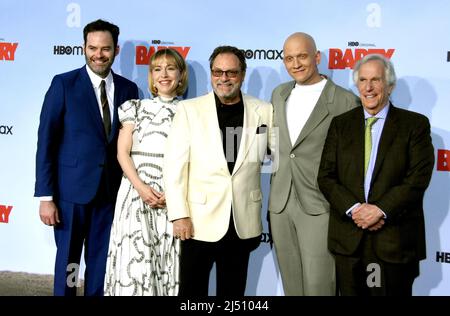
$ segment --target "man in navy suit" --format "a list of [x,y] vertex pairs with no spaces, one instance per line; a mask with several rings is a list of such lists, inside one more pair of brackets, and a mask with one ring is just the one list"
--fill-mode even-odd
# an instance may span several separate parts
[[423,197],[431,178],[434,162],[434,151],[430,134],[430,125],[428,119],[420,114],[395,107],[388,99],[395,86],[396,78],[392,63],[382,55],[367,55],[356,64],[352,75],[359,92],[362,105],[332,119],[323,151],[318,176],[319,187],[331,205],[328,239],[328,248],[335,256],[337,281],[341,295],[360,296],[411,296],[414,279],[419,275],[419,261],[426,257]]
[[111,67],[119,51],[118,43],[119,27],[103,20],[97,20],[86,25],[83,31],[86,65],[81,68],[55,76],[45,96],[40,118],[36,159],[36,173],[35,196],[40,198],[39,214],[43,223],[53,227],[57,249],[55,266],[54,295],[76,295],[74,275],[80,261],[83,245],[86,265],[85,278],[85,295],[103,295],[104,278],[111,224],[113,219],[114,206],[122,172],[116,158],[116,148],[119,124],[117,110],[119,105],[127,100],[138,98],[138,90],[136,84],[112,72]]

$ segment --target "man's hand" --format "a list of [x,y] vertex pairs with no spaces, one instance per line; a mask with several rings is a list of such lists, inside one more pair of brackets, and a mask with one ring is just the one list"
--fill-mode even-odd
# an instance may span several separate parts
[[357,207],[352,211],[352,218],[355,224],[362,229],[366,229],[374,226],[375,230],[379,229],[384,224],[384,220],[380,227],[375,224],[379,224],[380,219],[383,219],[383,212],[375,205],[364,203]]
[[173,234],[175,238],[179,238],[182,240],[190,239],[190,238],[194,237],[194,230],[192,222],[190,218],[186,217],[187,218],[176,219],[178,220],[173,221]]
[[376,231],[382,228],[385,222],[383,218],[381,218],[378,222],[373,225],[369,227],[368,228],[369,231]]
[[54,202],[52,201],[40,201],[39,214],[42,222],[46,225],[52,226],[56,225],[60,223],[58,212],[58,210]]

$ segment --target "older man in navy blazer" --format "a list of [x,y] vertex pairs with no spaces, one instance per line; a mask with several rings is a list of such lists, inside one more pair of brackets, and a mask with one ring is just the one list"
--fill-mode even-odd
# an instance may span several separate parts
[[353,76],[363,105],[334,118],[331,123],[323,151],[318,177],[318,185],[331,205],[328,240],[328,248],[335,255],[338,287],[342,295],[373,296],[377,295],[398,296],[412,296],[412,285],[419,272],[419,261],[425,258],[425,233],[423,207],[423,197],[431,178],[434,162],[434,152],[430,135],[430,125],[428,119],[420,114],[395,107],[389,101],[389,96],[394,88],[396,80],[394,69],[391,62],[382,55],[367,55],[356,64]]
[[37,146],[35,196],[40,197],[40,219],[47,225],[53,226],[57,250],[55,268],[54,295],[76,295],[76,289],[74,279],[84,245],[86,267],[85,278],[85,295],[103,295],[103,285],[110,230],[112,222],[115,200],[122,172],[116,158],[116,147],[119,125],[117,108],[124,101],[138,97],[138,90],[136,84],[112,72],[111,67],[119,50],[118,43],[119,27],[101,19],[88,24],[84,29],[84,50],[86,66],[54,77],[45,98],[41,112]]

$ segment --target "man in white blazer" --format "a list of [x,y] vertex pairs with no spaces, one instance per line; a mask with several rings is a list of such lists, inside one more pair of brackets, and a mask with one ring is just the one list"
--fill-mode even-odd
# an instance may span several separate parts
[[173,223],[174,235],[181,239],[180,278],[180,296],[207,296],[211,268],[216,262],[217,296],[243,296],[245,292],[248,264],[250,252],[258,246],[262,230],[261,215],[262,195],[260,185],[260,176],[262,164],[272,133],[272,116],[273,110],[271,104],[242,93],[240,89],[245,77],[246,65],[245,57],[242,51],[233,46],[220,46],[215,49],[210,58],[211,79],[213,91],[206,95],[179,103],[168,140],[165,156],[164,172],[165,190],[169,218]]

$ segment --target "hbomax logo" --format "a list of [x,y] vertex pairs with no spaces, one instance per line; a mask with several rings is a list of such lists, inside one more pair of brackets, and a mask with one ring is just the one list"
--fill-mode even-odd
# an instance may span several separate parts
[[450,253],[448,252],[446,252],[436,251],[436,262],[445,263],[450,263]]
[[250,49],[241,49],[244,54],[246,59],[271,60],[278,60],[278,59],[282,60],[283,58],[283,50],[265,49],[258,49],[254,50]]
[[54,45],[53,48],[53,55],[82,55],[84,54],[82,46],[59,45],[58,45]]
[[0,135],[13,135],[12,128],[13,130],[13,128],[12,124],[11,126],[7,125],[0,125]]

